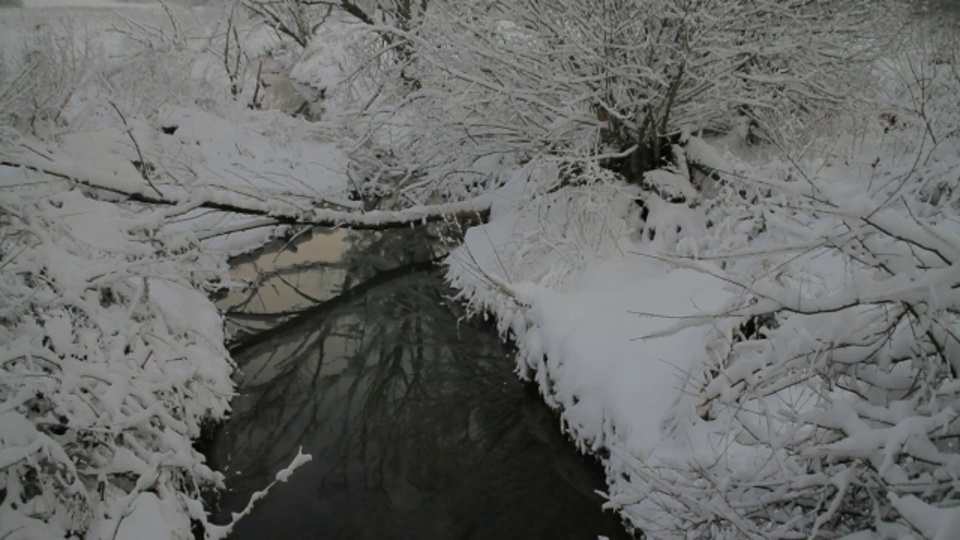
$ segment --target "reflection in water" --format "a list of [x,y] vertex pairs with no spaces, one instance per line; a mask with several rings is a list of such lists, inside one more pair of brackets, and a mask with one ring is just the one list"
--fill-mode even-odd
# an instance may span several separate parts
[[327,299],[336,293],[345,273],[345,269],[336,264],[342,257],[347,247],[345,229],[340,231],[311,233],[286,249],[268,250],[253,256],[243,258],[232,265],[231,274],[234,279],[255,284],[250,289],[232,292],[217,303],[221,308],[231,312],[251,312],[275,314],[304,307]]
[[265,486],[302,446],[314,459],[296,472],[287,484],[278,485],[237,528],[236,538],[332,539],[373,538],[595,538],[601,534],[616,538],[624,535],[615,516],[601,512],[602,499],[593,491],[603,487],[602,474],[563,439],[551,411],[511,373],[512,357],[489,328],[463,320],[443,301],[450,292],[435,271],[400,274],[357,289],[245,346],[234,354],[241,368],[240,395],[233,401],[234,414],[218,435],[211,452],[214,464],[227,474],[229,492],[221,496],[221,520],[243,507],[250,493]]
[[408,264],[432,260],[442,254],[441,242],[424,242],[424,234],[407,230],[376,233],[360,233],[343,230],[317,229],[299,236],[293,242],[277,241],[265,249],[233,261],[231,275],[234,280],[250,284],[246,289],[233,291],[217,302],[218,307],[228,314],[228,333],[236,338],[242,338],[274,327],[304,312],[319,303],[332,299],[355,284],[369,279],[380,272]]

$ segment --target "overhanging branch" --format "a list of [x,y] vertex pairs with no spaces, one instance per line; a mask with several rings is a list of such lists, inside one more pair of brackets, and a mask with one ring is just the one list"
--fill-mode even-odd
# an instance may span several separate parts
[[69,181],[81,186],[122,196],[128,201],[157,206],[176,206],[191,202],[195,208],[199,208],[266,218],[277,224],[296,225],[309,225],[333,228],[348,228],[358,230],[384,230],[423,225],[434,222],[479,220],[484,221],[488,218],[493,198],[489,196],[482,196],[463,202],[429,205],[394,211],[351,212],[318,207],[300,208],[288,202],[280,201],[267,202],[241,201],[230,192],[204,189],[199,192],[186,192],[178,196],[159,196],[145,190],[121,187],[120,183],[99,182],[88,178],[79,178],[67,172],[32,164],[3,160],[0,166],[31,170]]

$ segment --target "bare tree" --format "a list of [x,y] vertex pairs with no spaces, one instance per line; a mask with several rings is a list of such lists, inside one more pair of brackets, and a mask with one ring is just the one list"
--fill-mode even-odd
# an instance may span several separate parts
[[[465,197],[474,190],[494,187],[504,178],[491,174],[491,162],[542,160],[561,162],[562,182],[590,182],[586,169],[598,164],[633,183],[649,186],[644,174],[673,161],[673,147],[689,132],[723,133],[749,122],[768,137],[780,138],[784,118],[802,119],[841,107],[869,55],[870,2],[848,2],[677,0],[525,0],[518,2],[459,2],[434,5],[414,29],[392,28],[417,50],[416,60],[397,69],[382,60],[391,54],[390,46],[372,42],[363,52],[368,60],[356,77],[355,129],[357,177],[403,197],[424,200],[434,196]],[[411,72],[423,86],[402,84]]]
[[[408,31],[416,21],[426,13],[429,0],[257,0],[241,0],[243,6],[261,18],[278,32],[292,39],[301,47],[306,47],[317,26],[323,23],[335,9],[346,13],[355,19],[369,26],[390,25],[402,31]],[[388,40],[394,39],[391,33],[383,33],[384,38]]]

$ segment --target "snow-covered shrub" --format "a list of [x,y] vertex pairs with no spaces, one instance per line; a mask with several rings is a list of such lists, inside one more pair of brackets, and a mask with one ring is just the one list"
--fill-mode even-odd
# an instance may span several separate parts
[[780,239],[779,247],[756,247],[726,254],[729,267],[723,278],[740,285],[742,294],[712,318],[715,338],[699,371],[673,414],[670,441],[633,470],[647,498],[628,512],[642,528],[670,536],[691,530],[761,538],[807,535],[830,537],[870,529],[884,538],[914,530],[924,534],[925,524],[899,505],[903,497],[913,496],[927,504],[949,507],[956,504],[960,394],[956,373],[960,363],[960,308],[956,295],[960,229],[953,220],[934,217],[921,218],[907,208],[919,203],[888,205],[892,189],[852,198],[824,181],[814,180],[812,185],[785,183],[775,186],[791,195],[765,213],[767,230],[760,239]]
[[[327,131],[278,113],[248,110],[230,95],[230,77],[221,64],[223,41],[205,25],[214,11],[180,12],[164,6],[80,16],[24,11],[22,19],[0,18],[4,47],[0,73],[0,525],[0,538],[122,538],[191,538],[190,520],[202,523],[209,538],[223,537],[232,526],[207,525],[200,491],[221,484],[221,475],[209,469],[192,445],[204,422],[223,418],[232,394],[231,362],[223,343],[222,319],[207,296],[229,282],[224,252],[249,250],[278,230],[273,214],[293,208],[305,220],[344,189],[338,154]],[[222,208],[239,205],[237,213],[209,210],[217,199]]]
[[880,112],[884,128],[901,147],[896,149],[907,160],[919,155],[950,153],[955,149],[946,139],[955,138],[960,127],[960,97],[957,93],[960,77],[960,48],[956,40],[956,29],[950,25],[942,26],[936,21],[922,20],[904,28],[891,54],[878,63],[876,71],[884,91],[878,98],[883,107]]
[[124,117],[146,121],[156,127],[158,112],[166,106],[196,106],[225,115],[245,110],[251,102],[263,100],[263,89],[259,87],[257,63],[251,69],[247,48],[256,49],[263,39],[254,23],[217,8],[175,8],[163,6],[100,13],[96,16],[25,10],[18,16],[5,13],[0,17],[4,46],[0,55],[0,125],[50,141],[64,134],[126,125]]
[[960,211],[955,194],[960,171],[960,123],[955,102],[960,81],[943,58],[944,47],[908,50],[914,59],[898,67],[890,106],[897,111],[896,125],[888,127],[880,155],[861,156],[861,162],[776,164],[727,178],[726,188],[757,190],[755,197],[729,199],[712,210],[717,223],[697,255],[720,260],[722,269],[690,258],[676,259],[679,265],[715,275],[731,284],[738,293],[724,309],[680,322],[677,329],[706,324],[713,327],[706,358],[695,364],[667,425],[668,437],[644,460],[630,461],[633,495],[623,489],[611,499],[642,529],[658,537],[710,536],[764,538],[836,538],[859,532],[858,538],[952,538],[960,533],[960,475],[960,295]]
[[[623,0],[563,1],[434,3],[413,28],[389,28],[412,52],[399,63],[389,43],[384,45],[384,27],[372,27],[368,46],[357,54],[357,80],[363,85],[350,109],[351,155],[362,165],[358,175],[389,185],[404,183],[450,195],[452,184],[481,184],[486,190],[502,186],[500,179],[484,168],[485,157],[506,155],[519,164],[545,156],[597,163],[639,185],[644,174],[668,161],[670,149],[683,132],[723,133],[737,126],[762,123],[764,136],[781,141],[842,107],[867,63],[875,2]],[[787,129],[787,116],[796,124]]]
[[151,121],[156,119],[157,111],[167,106],[199,105],[206,110],[223,114],[243,108],[263,98],[256,65],[251,68],[246,48],[256,27],[233,12],[214,9],[178,10],[169,9],[135,17],[118,17],[105,31],[112,43],[110,62],[91,92],[90,99],[101,116],[115,117],[114,104],[127,115]]
[[[488,240],[467,242],[468,247],[458,251],[456,266],[476,270],[481,266],[477,263],[495,256],[498,274],[509,282],[531,282],[541,287],[558,288],[574,280],[590,263],[630,248],[623,242],[637,232],[629,221],[641,210],[632,202],[638,190],[625,184],[608,171],[598,168],[574,172],[567,170],[568,164],[547,161],[530,163],[511,175],[510,181],[499,193],[500,202],[494,206],[494,222],[481,231],[468,231],[467,235],[484,234],[490,236]],[[545,190],[544,185],[562,176],[569,178],[579,176],[582,181]],[[524,213],[513,215],[517,208],[524,208]],[[458,285],[465,286],[472,281],[468,279]],[[478,306],[486,310],[491,306]]]
[[[221,475],[205,466],[203,457],[191,446],[204,422],[224,417],[233,388],[230,378],[232,363],[223,343],[222,319],[204,293],[228,280],[224,258],[201,253],[187,235],[169,235],[153,212],[136,213],[86,196],[55,182],[45,195],[35,188],[5,189],[0,207],[0,465],[0,538],[61,538],[73,533],[90,538],[116,538],[130,512],[153,507],[166,522],[166,529],[149,533],[190,539],[188,516],[202,517],[201,489],[222,484]],[[119,537],[145,534],[149,531],[128,530]]]
[[307,2],[300,0],[241,0],[241,5],[254,16],[259,18],[279,34],[294,41],[301,48],[306,47],[312,36],[314,27],[324,19],[325,14],[328,15],[333,5],[323,2]]
[[[97,44],[88,28],[57,17],[47,19],[28,19],[24,15],[24,25],[28,20],[37,23],[33,32],[20,32],[21,42],[8,44],[0,54],[0,124],[45,138],[53,136],[67,124],[78,100],[78,95],[94,76],[102,60],[103,51]],[[13,21],[3,21],[8,28]]]

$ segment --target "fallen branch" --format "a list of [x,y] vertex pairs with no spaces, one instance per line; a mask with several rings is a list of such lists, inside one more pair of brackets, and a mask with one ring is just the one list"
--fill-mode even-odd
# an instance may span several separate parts
[[159,196],[131,182],[104,182],[77,175],[76,168],[38,153],[50,163],[41,165],[23,155],[21,159],[16,161],[6,158],[0,161],[0,166],[31,170],[69,181],[81,186],[122,196],[129,201],[148,205],[175,206],[190,202],[197,208],[268,218],[277,224],[294,225],[309,225],[333,228],[343,227],[358,230],[384,230],[421,225],[444,221],[466,221],[473,220],[486,221],[493,201],[492,196],[482,196],[463,202],[421,206],[395,211],[352,212],[312,206],[301,208],[285,201],[240,201],[241,196],[225,191],[216,191],[206,188],[195,192],[185,191],[178,195]]

